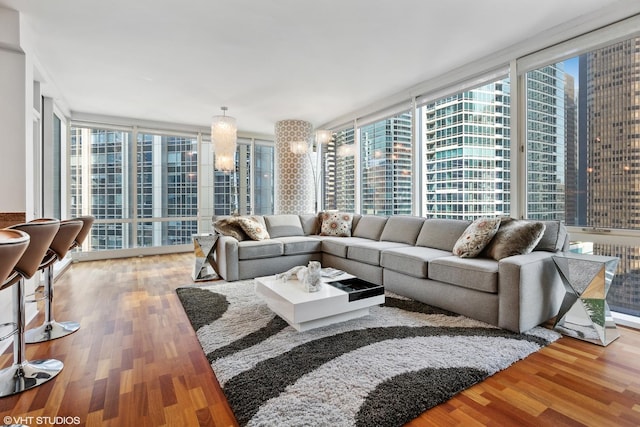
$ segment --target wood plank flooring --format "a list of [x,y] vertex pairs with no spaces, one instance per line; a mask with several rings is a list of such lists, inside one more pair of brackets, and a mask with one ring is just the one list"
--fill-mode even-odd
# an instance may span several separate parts
[[[48,343],[27,345],[28,359],[56,358],[65,362],[65,368],[55,379],[38,388],[15,396],[0,398],[0,416],[18,418],[33,426],[60,425],[105,426],[230,426],[236,423],[175,293],[175,288],[191,283],[192,254],[170,255],[88,262],[73,264],[55,284],[55,316],[57,320],[75,320],[81,323],[81,330],[71,335]],[[622,337],[605,348],[566,337],[460,394],[447,402],[426,412],[408,425],[414,426],[640,426],[640,332],[621,327]],[[0,357],[0,367],[8,366],[12,360],[11,349]],[[30,326],[42,322],[41,314]],[[77,417],[66,421],[55,417]]]

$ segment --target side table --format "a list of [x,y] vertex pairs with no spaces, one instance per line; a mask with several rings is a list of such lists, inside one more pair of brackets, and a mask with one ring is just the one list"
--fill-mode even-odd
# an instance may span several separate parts
[[553,328],[566,335],[605,346],[617,338],[619,334],[607,303],[606,297],[615,274],[620,259],[616,257],[564,253],[559,256],[554,256],[553,260],[560,274],[566,292]]
[[194,246],[195,263],[192,275],[192,279],[195,281],[203,281],[215,279],[219,277],[217,273],[217,265],[215,257],[215,249],[218,238],[218,234],[194,234],[192,235]]

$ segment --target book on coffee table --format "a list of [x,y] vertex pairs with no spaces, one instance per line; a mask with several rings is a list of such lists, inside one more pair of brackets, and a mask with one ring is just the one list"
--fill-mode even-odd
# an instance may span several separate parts
[[329,267],[327,267],[321,269],[321,276],[327,278],[335,278],[345,273],[344,271],[337,269]]

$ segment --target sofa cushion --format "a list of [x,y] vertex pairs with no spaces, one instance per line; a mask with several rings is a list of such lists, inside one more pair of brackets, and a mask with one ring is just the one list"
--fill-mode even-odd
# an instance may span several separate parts
[[380,254],[382,250],[398,247],[405,247],[410,245],[394,242],[365,240],[364,242],[351,244],[347,249],[347,258],[368,264],[378,266],[380,265]]
[[399,248],[386,249],[381,252],[380,265],[384,268],[419,278],[428,278],[428,263],[432,260],[438,258],[451,256],[451,252],[438,249],[423,247],[401,247]]
[[268,239],[259,241],[249,240],[243,241],[238,243],[238,260],[245,260],[274,257],[280,256],[284,254],[284,247],[283,243],[277,240]]
[[557,252],[562,250],[564,245],[567,234],[567,230],[564,224],[559,221],[548,220],[546,221],[541,221],[545,226],[545,230],[541,239],[533,250],[538,251],[542,251]]
[[354,213],[353,215],[352,228],[352,236],[354,231],[357,227],[358,223],[362,216],[363,215],[359,214]]
[[455,244],[458,239],[472,222],[467,220],[445,219],[434,218],[425,220],[416,242],[416,246],[423,246],[452,252]]
[[372,215],[362,215],[353,231],[353,236],[379,241],[388,218],[387,217]]
[[218,233],[225,236],[229,236],[234,238],[239,241],[247,240],[249,238],[234,217],[225,217],[216,220],[213,224],[214,230]]
[[418,236],[426,218],[406,215],[396,215],[388,218],[383,231],[380,237],[380,241],[388,241],[404,243],[411,245],[415,245]]
[[509,218],[503,218],[496,234],[484,249],[480,255],[498,260],[511,256],[526,254],[531,252],[538,243],[542,237],[546,226],[540,222],[526,221]]
[[304,235],[315,235],[319,234],[320,230],[320,222],[318,214],[301,214],[299,217],[303,229]]
[[257,240],[269,239],[270,237],[265,226],[263,218],[259,217],[247,217],[241,216],[236,218],[237,223],[239,224],[250,239]]
[[484,248],[495,235],[500,225],[500,217],[494,218],[481,218],[477,219],[469,225],[455,243],[453,250],[453,254],[463,258],[472,258],[478,256]]
[[429,264],[428,278],[450,284],[480,291],[492,293],[497,293],[498,289],[498,268],[499,262],[495,260],[486,258],[462,258],[455,256],[450,256],[433,259]]
[[320,235],[327,236],[347,237],[351,236],[352,223],[353,219],[353,214],[344,212],[323,212],[321,215],[321,230]]
[[355,237],[341,237],[319,236],[318,238],[322,243],[321,248],[322,252],[343,258],[347,258],[347,248],[351,245],[358,243],[368,242],[368,239],[366,239]]
[[265,215],[264,218],[270,238],[275,238],[289,236],[304,236],[304,231],[299,216],[290,214],[283,214],[279,215]]
[[289,236],[277,238],[275,240],[282,242],[284,255],[302,254],[320,252],[322,245],[321,240],[313,237],[301,236]]

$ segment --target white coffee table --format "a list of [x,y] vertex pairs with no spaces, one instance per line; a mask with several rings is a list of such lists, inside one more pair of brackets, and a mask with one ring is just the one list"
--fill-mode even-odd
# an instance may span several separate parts
[[[328,284],[329,279],[324,279],[321,289],[316,292],[307,292],[301,282],[296,279],[277,279],[273,276],[255,278],[256,293],[266,302],[270,309],[276,313],[298,331],[303,331],[364,316],[369,314],[369,307],[385,303],[384,291],[378,287],[377,292],[383,291],[381,295],[361,295],[355,300],[353,294],[350,302],[350,293]],[[354,276],[345,274],[329,280],[334,282],[354,278]]]

